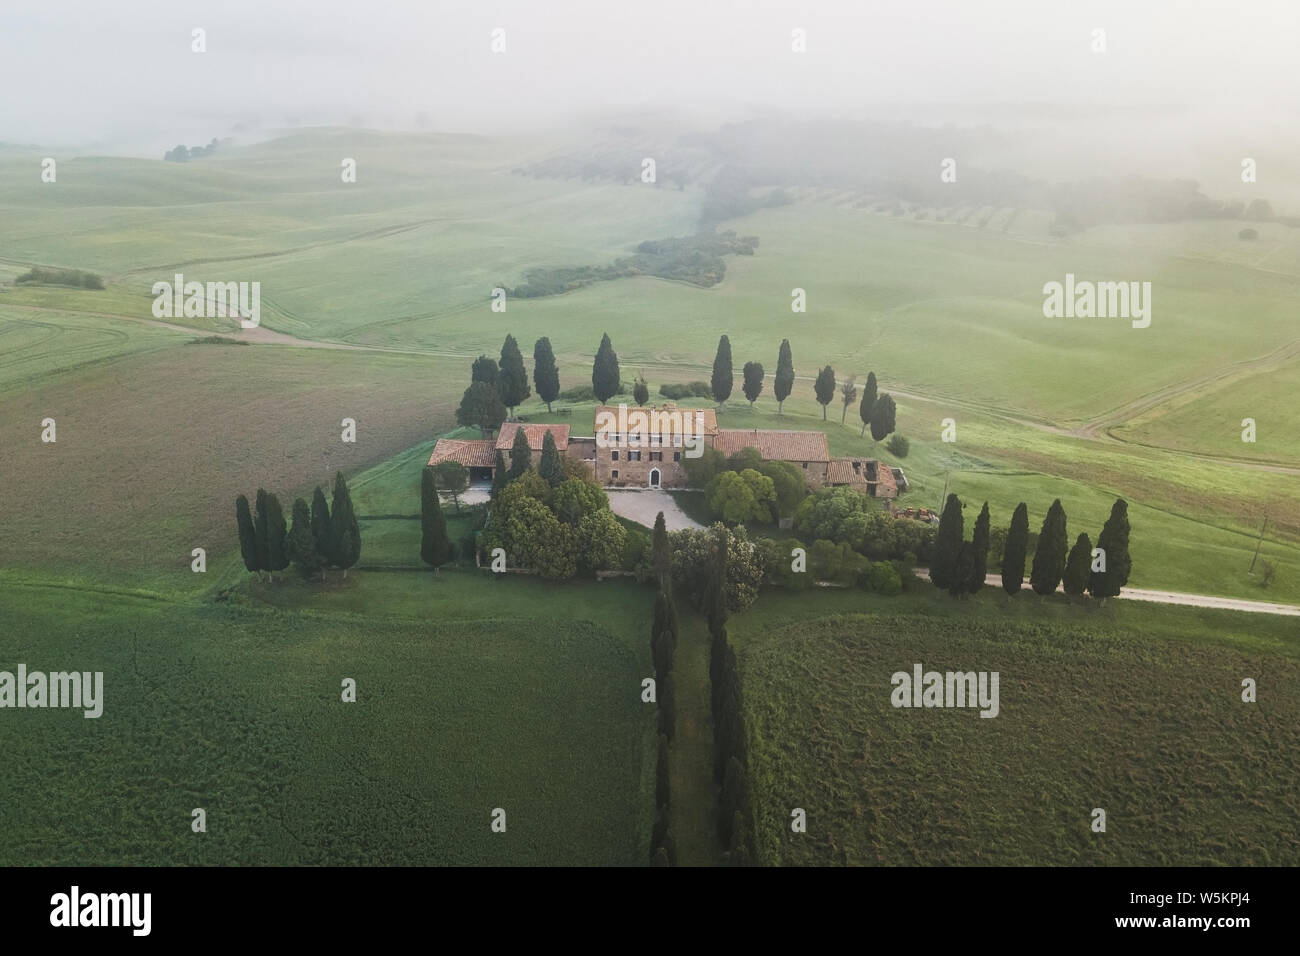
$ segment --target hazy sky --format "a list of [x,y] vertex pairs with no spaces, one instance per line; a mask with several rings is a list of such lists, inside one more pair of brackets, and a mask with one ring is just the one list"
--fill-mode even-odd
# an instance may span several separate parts
[[[1296,0],[926,0],[789,2],[773,0],[291,0],[0,0],[0,141],[42,143],[176,142],[227,133],[238,119],[271,127],[288,121],[412,127],[422,111],[436,129],[491,133],[560,123],[573,114],[689,108],[715,115],[740,114],[749,106],[964,122],[1030,105],[1048,122],[1078,107],[1176,112],[1179,108],[1293,127],[1300,107],[1300,5]],[[791,53],[791,30],[807,30],[807,53]],[[191,30],[205,28],[207,52],[191,53]],[[491,53],[491,30],[505,29],[506,53]],[[1095,28],[1105,29],[1106,53],[1091,52]]]

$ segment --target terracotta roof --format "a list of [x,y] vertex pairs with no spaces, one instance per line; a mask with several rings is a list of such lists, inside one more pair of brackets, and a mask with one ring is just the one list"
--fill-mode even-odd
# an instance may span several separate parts
[[523,424],[516,422],[506,422],[501,425],[494,447],[503,451],[509,451],[512,447],[517,430],[523,428],[531,450],[538,451],[542,449],[545,435],[548,430],[552,433],[558,450],[563,452],[568,444],[570,428],[568,424]]
[[832,459],[828,467],[827,479],[830,484],[852,484],[856,482],[865,482],[865,475],[853,468],[851,460],[842,458]]
[[718,431],[714,447],[729,456],[747,447],[756,448],[765,460],[829,462],[830,458],[826,434],[819,431],[773,430],[750,429],[746,430],[729,429]]
[[[669,401],[656,406],[628,406],[625,413],[630,416],[634,412],[641,412],[649,416],[652,412],[665,413],[679,413],[682,417],[682,421],[689,423],[693,434],[702,434],[706,436],[712,436],[718,433],[715,410],[689,407],[679,407],[673,402]],[[595,424],[602,412],[608,412],[617,419],[619,415],[619,406],[601,405],[594,408],[593,419],[593,431],[599,431]],[[702,432],[694,432],[698,414],[702,420]]]
[[494,467],[495,455],[492,439],[472,440],[461,440],[441,438],[437,441],[427,465],[433,466],[448,460],[456,461],[467,467]]

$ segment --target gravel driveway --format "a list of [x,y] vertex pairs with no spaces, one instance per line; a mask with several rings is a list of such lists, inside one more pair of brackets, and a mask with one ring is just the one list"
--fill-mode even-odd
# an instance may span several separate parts
[[702,526],[687,516],[678,506],[675,500],[665,490],[642,490],[606,489],[611,509],[615,514],[643,525],[648,528],[653,528],[658,512],[664,512],[666,529],[670,531],[701,528]]

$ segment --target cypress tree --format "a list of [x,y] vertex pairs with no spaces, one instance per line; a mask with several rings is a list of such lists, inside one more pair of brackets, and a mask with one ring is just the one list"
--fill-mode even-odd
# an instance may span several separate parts
[[360,533],[349,491],[341,471],[336,473],[331,509],[331,563],[342,570],[345,579],[347,569],[355,565],[360,555]]
[[543,447],[538,468],[539,475],[553,487],[557,486],[566,479],[558,448],[552,433],[548,428],[544,436]]
[[482,381],[475,381],[467,388],[456,411],[456,422],[461,426],[476,426],[484,433],[498,429],[508,414],[494,386]]
[[873,407],[870,426],[873,439],[873,444],[882,440],[894,431],[896,426],[896,404],[890,393],[884,393],[878,397]]
[[674,738],[675,728],[675,705],[674,682],[670,672],[668,675],[660,680],[659,705],[658,711],[659,721],[659,732],[670,740]]
[[652,660],[656,678],[662,683],[671,671],[672,661],[672,636],[665,623],[662,630],[653,631],[651,640]]
[[498,362],[482,354],[472,363],[472,369],[471,384],[480,382],[490,386],[494,389],[498,389],[499,375]]
[[872,412],[878,396],[878,383],[874,371],[868,373],[859,408],[859,413],[862,424],[861,437],[865,436],[866,429],[871,421]]
[[322,488],[318,485],[314,490],[311,508],[311,523],[315,550],[321,559],[322,581],[325,576],[325,568],[330,563],[331,533],[331,521],[329,508]]
[[651,862],[651,867],[669,867],[671,866],[667,852],[664,846],[661,845],[652,851]]
[[517,478],[529,469],[531,461],[531,451],[525,430],[522,426],[516,429],[510,453],[510,467],[507,473],[507,481]]
[[603,336],[594,360],[592,378],[593,391],[597,400],[603,404],[616,394],[620,386],[620,375],[618,359],[607,332]]
[[257,535],[246,496],[241,494],[236,498],[236,508],[237,524],[241,555],[246,568],[249,572],[256,573],[260,570],[257,542]]
[[286,520],[278,498],[275,494],[269,493],[266,500],[267,520],[267,545],[268,569],[271,573],[271,580],[274,581],[274,573],[288,567],[290,559],[287,543],[288,534]]
[[548,336],[537,339],[534,350],[534,383],[538,397],[547,404],[548,414],[552,409],[552,403],[559,397],[560,387],[558,368]]
[[831,365],[827,365],[819,373],[814,384],[815,395],[818,402],[823,408],[823,420],[826,420],[827,407],[834,397],[836,386],[835,373]]
[[1056,499],[1050,507],[1042,525],[1031,569],[1030,580],[1032,589],[1042,597],[1055,592],[1063,577],[1069,546],[1068,542],[1066,516],[1060,501]]
[[710,633],[715,636],[724,629],[728,617],[727,600],[728,548],[728,533],[723,525],[719,524],[715,526],[715,559],[710,580],[707,601],[707,619]]
[[752,859],[748,836],[748,826],[746,818],[742,811],[736,810],[733,817],[729,862],[733,866],[749,866]]
[[783,339],[780,346],[777,366],[774,381],[774,396],[778,402],[778,415],[782,414],[784,401],[791,393],[795,379],[795,371],[793,366],[791,349],[788,339]]
[[1090,572],[1089,589],[1093,597],[1101,599],[1118,596],[1130,577],[1132,564],[1129,549],[1130,528],[1127,512],[1127,502],[1121,498],[1117,498],[1099,536],[1096,546],[1104,553],[1105,571]]
[[765,372],[761,363],[757,362],[746,362],[742,371],[742,390],[750,405],[752,412],[754,403],[763,390]]
[[652,561],[655,574],[661,591],[668,591],[671,587],[671,552],[669,540],[667,534],[664,514],[661,510],[657,515],[652,533]]
[[658,753],[656,767],[656,786],[655,795],[656,807],[668,807],[670,798],[670,781],[668,759],[668,738],[661,733],[658,738]]
[[720,409],[725,409],[725,403],[732,392],[734,384],[731,350],[728,336],[724,334],[720,337],[713,365],[711,381],[711,388],[714,399],[718,402]]
[[638,375],[635,381],[633,393],[636,406],[644,406],[648,404],[649,398],[648,384],[642,375]]
[[495,499],[499,491],[505,487],[508,482],[508,477],[503,455],[501,450],[497,449],[495,453],[495,460],[493,472],[493,478],[490,493],[490,498]]
[[841,424],[844,425],[848,407],[856,400],[857,394],[857,388],[854,375],[840,386],[842,405]]
[[731,756],[727,761],[723,777],[723,783],[719,798],[718,815],[717,820],[719,836],[724,847],[731,847],[734,836],[739,836],[743,841],[743,832],[734,834],[734,825],[736,816],[744,811],[746,800],[746,774],[743,766],[735,756]]
[[1092,543],[1086,532],[1080,534],[1069,552],[1063,576],[1063,586],[1067,595],[1074,596],[1082,595],[1088,588],[1090,576]]
[[1025,573],[1029,528],[1027,506],[1022,501],[1015,510],[1008,531],[1002,565],[1002,585],[1007,594],[1013,596],[1021,590]]
[[961,502],[955,494],[949,494],[942,513],[933,548],[929,575],[933,585],[945,590],[951,586],[964,534],[964,522]]
[[515,408],[531,395],[527,370],[517,342],[513,335],[507,334],[502,349],[497,384],[499,396],[513,418]]
[[972,594],[978,593],[984,585],[987,574],[987,561],[990,542],[990,516],[988,503],[985,502],[974,526],[972,545],[973,566],[968,583],[967,591]]
[[948,587],[949,594],[954,597],[959,597],[968,592],[973,575],[975,566],[974,550],[971,542],[962,541],[959,546],[957,556],[953,566],[952,573]]
[[451,559],[451,543],[449,539],[432,468],[426,467],[422,470],[421,489],[421,559],[436,569]]
[[259,487],[256,497],[255,541],[259,574],[270,570],[269,537],[268,493]]
[[325,560],[316,547],[309,506],[303,498],[297,498],[294,503],[292,513],[292,527],[288,536],[287,549],[291,560],[306,577],[321,568]]

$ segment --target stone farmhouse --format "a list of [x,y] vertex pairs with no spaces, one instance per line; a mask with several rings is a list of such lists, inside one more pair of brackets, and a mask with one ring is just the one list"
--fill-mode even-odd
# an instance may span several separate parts
[[[666,434],[661,442],[657,434],[607,432],[602,443],[595,437],[572,437],[568,424],[527,424],[504,422],[495,439],[466,440],[439,438],[428,462],[429,466],[454,459],[467,467],[472,482],[490,482],[498,449],[507,462],[518,429],[524,429],[534,467],[538,464],[546,432],[551,432],[559,452],[586,463],[598,483],[611,487],[648,488],[681,488],[689,486],[682,459],[690,456],[692,441],[678,443]],[[716,449],[729,457],[746,448],[755,448],[764,460],[788,462],[801,470],[809,488],[847,486],[875,498],[894,499],[899,493],[895,472],[875,459],[855,457],[831,458],[825,432],[816,431],[757,429],[719,429],[713,409],[679,409],[671,402],[656,407],[621,409],[601,405],[595,410],[593,431],[600,432],[602,423],[623,414],[622,422],[637,412],[677,414],[694,425],[690,436],[704,446]]]

